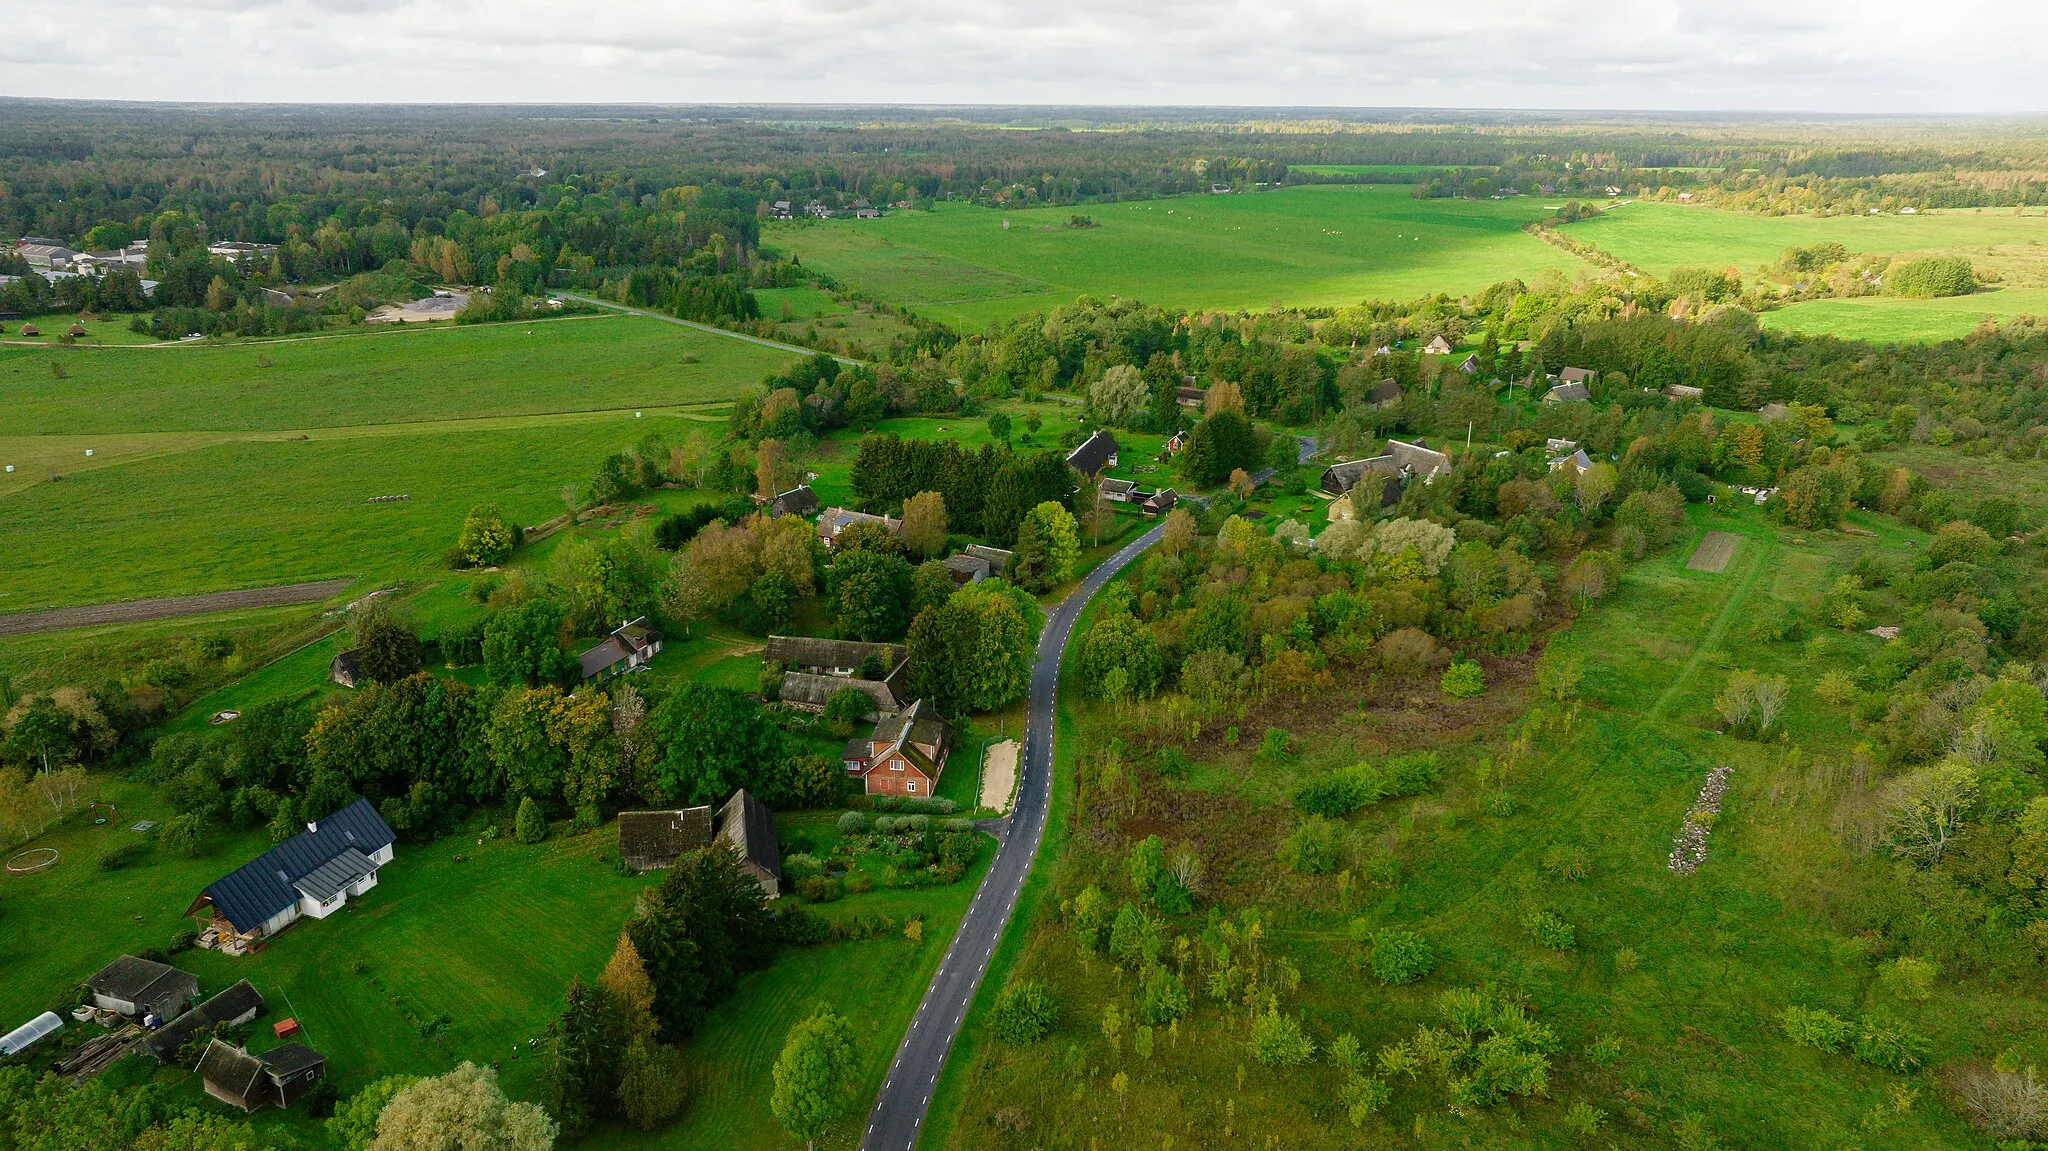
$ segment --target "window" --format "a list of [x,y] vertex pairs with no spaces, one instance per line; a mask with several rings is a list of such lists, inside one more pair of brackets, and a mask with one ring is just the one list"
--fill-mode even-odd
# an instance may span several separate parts
[[908,780],[906,783],[906,789],[908,793],[915,794],[919,788],[916,780]]

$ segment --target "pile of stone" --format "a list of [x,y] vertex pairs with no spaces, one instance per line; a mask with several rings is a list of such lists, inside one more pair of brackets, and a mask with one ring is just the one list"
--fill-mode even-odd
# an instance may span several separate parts
[[1722,765],[1710,771],[1698,796],[1687,812],[1680,832],[1675,838],[1668,866],[1672,872],[1683,875],[1693,874],[1706,859],[1708,835],[1718,813],[1733,769]]

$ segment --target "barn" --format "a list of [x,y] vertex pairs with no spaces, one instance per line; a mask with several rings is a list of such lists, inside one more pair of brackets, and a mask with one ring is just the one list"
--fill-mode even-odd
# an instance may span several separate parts
[[124,954],[88,979],[86,985],[95,1005],[103,1010],[130,1017],[168,1019],[178,1016],[198,994],[197,977],[163,963]]

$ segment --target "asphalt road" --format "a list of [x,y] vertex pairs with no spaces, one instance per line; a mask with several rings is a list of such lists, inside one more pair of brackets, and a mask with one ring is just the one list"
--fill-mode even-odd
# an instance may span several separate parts
[[1023,744],[1017,802],[998,830],[999,844],[995,858],[932,980],[887,1075],[860,1143],[862,1151],[910,1151],[914,1148],[938,1078],[968,1008],[987,969],[992,951],[1009,921],[1042,839],[1050,796],[1056,696],[1061,658],[1079,614],[1096,591],[1162,536],[1163,524],[1154,527],[1099,566],[1053,611],[1040,637],[1030,684],[1028,718]]
[[[815,355],[817,350],[732,331],[712,325],[686,320],[667,314],[619,304],[574,293],[556,290],[553,295],[625,313],[647,317],[740,341],[806,356]],[[847,366],[859,366],[861,361],[842,356],[832,357]]]

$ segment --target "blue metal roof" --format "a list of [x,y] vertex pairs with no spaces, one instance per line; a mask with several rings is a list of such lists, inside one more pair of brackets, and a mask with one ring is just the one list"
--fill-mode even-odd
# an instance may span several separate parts
[[395,842],[395,835],[367,799],[359,798],[204,889],[216,909],[240,931],[249,932],[298,902],[300,896],[293,884],[352,849],[367,856]]

